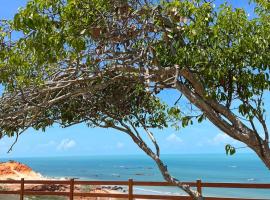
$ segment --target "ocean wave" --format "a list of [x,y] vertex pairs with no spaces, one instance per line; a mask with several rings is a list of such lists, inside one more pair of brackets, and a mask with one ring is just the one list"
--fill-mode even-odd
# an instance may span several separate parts
[[114,173],[112,173],[111,176],[118,177],[120,177],[120,174]]
[[151,174],[141,173],[136,173],[133,175],[138,176],[151,176]]
[[151,170],[155,168],[148,166],[127,166],[122,165],[118,166],[114,166],[115,168],[128,169],[138,169]]
[[146,167],[143,169],[151,170],[155,168],[152,167]]
[[183,194],[175,192],[171,192],[161,191],[149,189],[142,188],[134,187],[135,190],[146,192],[154,194],[158,194],[169,195],[183,195]]
[[121,165],[120,167],[119,165],[119,168],[124,169],[133,169],[130,167]]

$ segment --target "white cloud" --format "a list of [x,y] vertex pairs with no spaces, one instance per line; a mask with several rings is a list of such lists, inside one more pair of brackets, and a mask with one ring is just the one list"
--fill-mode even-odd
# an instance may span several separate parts
[[58,150],[67,150],[74,147],[75,145],[76,147],[76,142],[74,140],[68,139],[63,139],[57,147]]
[[166,140],[167,141],[171,143],[177,143],[178,144],[183,143],[183,140],[174,133],[173,133],[167,137]]
[[54,140],[51,140],[47,143],[46,143],[38,145],[39,148],[43,148],[47,147],[54,146],[57,144]]
[[237,141],[227,135],[223,133],[220,133],[218,134],[211,139],[207,141],[209,142],[207,143],[214,145],[219,145],[223,144],[222,145],[230,143],[228,144],[236,144],[237,142]]
[[117,148],[120,149],[124,147],[124,144],[120,142],[119,141],[116,145]]

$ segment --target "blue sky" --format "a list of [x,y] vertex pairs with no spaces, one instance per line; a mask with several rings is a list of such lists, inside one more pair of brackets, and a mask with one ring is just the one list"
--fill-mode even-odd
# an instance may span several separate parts
[[[89,128],[82,124],[83,125],[77,125],[69,128],[63,129],[56,125],[53,127],[48,129],[44,132],[35,131],[31,129],[27,131],[20,137],[18,142],[11,153],[6,153],[15,138],[5,138],[0,141],[0,157],[16,157],[49,156],[93,155],[124,154],[143,154],[143,152],[133,143],[129,137],[122,133],[111,129]],[[201,124],[196,124],[190,127],[177,131],[171,128],[160,131],[161,130],[154,131],[160,146],[162,154],[166,154],[211,153],[224,153],[224,146],[228,143],[238,146],[242,146],[244,145],[233,140],[224,134],[210,123],[208,121]],[[26,0],[0,0],[0,18],[7,18],[11,19],[18,9],[20,7],[25,5]],[[164,100],[170,103],[178,99],[179,93],[172,90],[161,93],[161,96]],[[248,12],[253,13],[252,9],[247,0],[235,1],[231,0],[230,2],[237,7],[244,7]],[[248,148],[247,149],[239,150],[239,153],[249,152]],[[217,4],[221,2],[220,0]]]

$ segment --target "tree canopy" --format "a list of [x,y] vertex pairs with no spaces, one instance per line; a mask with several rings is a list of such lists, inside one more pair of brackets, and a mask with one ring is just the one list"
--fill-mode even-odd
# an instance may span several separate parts
[[[30,0],[25,8],[21,8],[12,21],[1,20],[0,29],[0,81],[4,88],[4,93],[0,101],[0,131],[2,135],[17,136],[30,127],[44,129],[54,123],[59,123],[65,127],[78,123],[84,122],[91,126],[108,127],[115,128],[130,135],[134,142],[156,161],[166,180],[179,185],[191,195],[198,196],[187,187],[168,175],[166,167],[159,158],[159,149],[150,128],[165,128],[171,124],[184,126],[191,125],[194,119],[200,122],[207,119],[229,136],[244,143],[256,153],[269,169],[270,167],[269,135],[266,121],[265,96],[269,91],[270,81],[270,2],[266,0],[255,0],[254,16],[250,17],[243,8],[234,8],[226,3],[216,8],[213,1],[201,0],[173,0],[169,1],[133,0]],[[187,115],[181,108],[181,100],[176,107],[169,108],[156,94],[165,89],[174,89],[178,91],[181,98],[185,98],[199,109],[199,113],[193,109]],[[142,128],[154,144],[156,153],[150,149],[140,136],[138,128]],[[227,145],[226,150],[232,154],[235,149]]]

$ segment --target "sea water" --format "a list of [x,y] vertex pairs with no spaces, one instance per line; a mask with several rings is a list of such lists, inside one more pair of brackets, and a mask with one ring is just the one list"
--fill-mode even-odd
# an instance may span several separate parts
[[[163,181],[161,174],[153,161],[144,155],[137,155],[105,156],[100,156],[53,157],[47,158],[15,158],[13,159],[28,165],[36,171],[47,177],[60,178],[75,178],[83,180],[126,180],[131,179],[141,181]],[[247,154],[238,154],[234,156],[227,156],[223,154],[206,154],[194,155],[164,155],[160,157],[168,167],[168,169],[172,175],[182,181],[189,181],[193,182],[200,179],[204,182],[230,182],[253,183],[270,183],[270,172],[255,155]],[[235,189],[203,188],[203,194],[209,196],[236,197],[263,198],[270,199],[270,190],[260,189]],[[152,194],[185,194],[177,188],[171,187],[135,187],[135,193]],[[9,159],[1,159],[1,161],[5,161]]]

